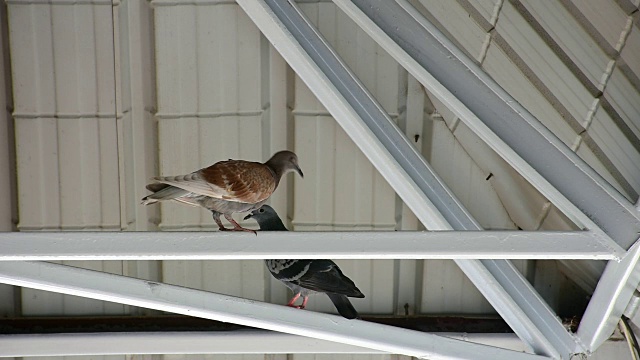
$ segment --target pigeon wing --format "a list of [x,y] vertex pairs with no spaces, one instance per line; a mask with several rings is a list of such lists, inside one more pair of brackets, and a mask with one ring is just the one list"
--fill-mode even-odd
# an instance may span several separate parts
[[277,185],[273,171],[268,167],[262,163],[237,160],[230,160],[217,163],[209,167],[199,171],[203,180],[212,188],[212,192],[216,194],[214,197],[229,201],[248,203],[258,203],[264,201],[269,198],[274,191]]
[[[154,177],[153,180],[159,183],[170,185],[184,190],[191,193],[208,196],[216,198],[221,198],[222,195],[215,191],[201,176],[198,171],[190,174],[184,175],[174,176]],[[151,190],[150,188],[151,184],[146,187]]]
[[256,203],[266,200],[275,190],[276,184],[273,172],[264,164],[239,160],[228,160],[219,162],[211,166],[186,175],[158,177],[154,178],[156,182],[174,186],[192,193],[229,201],[247,203]]
[[330,260],[316,260],[311,262],[308,271],[295,282],[299,286],[319,292],[341,294],[352,297],[364,298],[364,296],[351,279],[345,276],[334,262]]

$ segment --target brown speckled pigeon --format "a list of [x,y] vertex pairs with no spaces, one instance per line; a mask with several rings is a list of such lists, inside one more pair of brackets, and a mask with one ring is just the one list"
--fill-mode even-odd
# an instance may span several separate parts
[[[147,205],[162,201],[171,200],[194,206],[200,206],[211,211],[214,219],[221,231],[229,230],[256,232],[242,227],[231,217],[232,213],[249,211],[260,208],[276,189],[282,176],[291,171],[297,172],[303,178],[296,154],[290,151],[280,151],[275,154],[265,163],[236,160],[221,161],[207,167],[186,175],[157,177],[153,178],[154,182],[145,187],[154,193],[142,198],[142,204]],[[220,219],[221,214],[235,226],[231,229],[225,228]]]

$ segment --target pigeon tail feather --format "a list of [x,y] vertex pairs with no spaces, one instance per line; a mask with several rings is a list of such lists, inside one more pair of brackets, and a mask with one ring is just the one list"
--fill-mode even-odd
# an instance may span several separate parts
[[[183,189],[169,185],[161,184],[166,185],[159,190],[155,190],[156,192],[147,196],[142,199],[142,204],[145,205],[152,204],[164,200],[174,200],[188,194],[189,192]],[[160,187],[151,187],[157,189]],[[149,189],[150,185],[148,185],[147,188]]]
[[328,296],[333,303],[337,310],[338,310],[339,314],[348,319],[360,319],[359,315],[356,310],[348,299],[345,295],[331,293],[327,293]]

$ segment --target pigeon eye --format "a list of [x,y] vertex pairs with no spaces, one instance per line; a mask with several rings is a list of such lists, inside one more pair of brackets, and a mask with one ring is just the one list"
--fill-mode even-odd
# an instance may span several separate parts
[[260,210],[259,208],[259,213],[264,213],[265,210],[261,208]]

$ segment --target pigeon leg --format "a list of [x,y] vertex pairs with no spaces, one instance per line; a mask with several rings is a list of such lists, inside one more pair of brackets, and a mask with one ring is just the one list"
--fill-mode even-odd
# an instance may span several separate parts
[[221,231],[226,231],[231,229],[229,229],[225,228],[221,221],[220,217],[220,213],[215,211],[212,211],[212,216],[214,220],[219,227],[220,232]]
[[241,231],[250,232],[256,235],[257,235],[257,232],[253,230],[241,227],[230,215],[226,214],[224,214],[225,218],[231,223],[235,226],[234,227],[233,229],[226,229],[222,231],[228,230],[231,231]]
[[291,307],[300,308],[297,306],[293,304],[297,301],[296,300],[302,295],[300,293],[296,293],[287,304],[287,306]]
[[308,296],[303,296],[303,300],[302,304],[298,307],[300,309],[304,309],[306,307],[308,300],[309,296],[307,295]]

